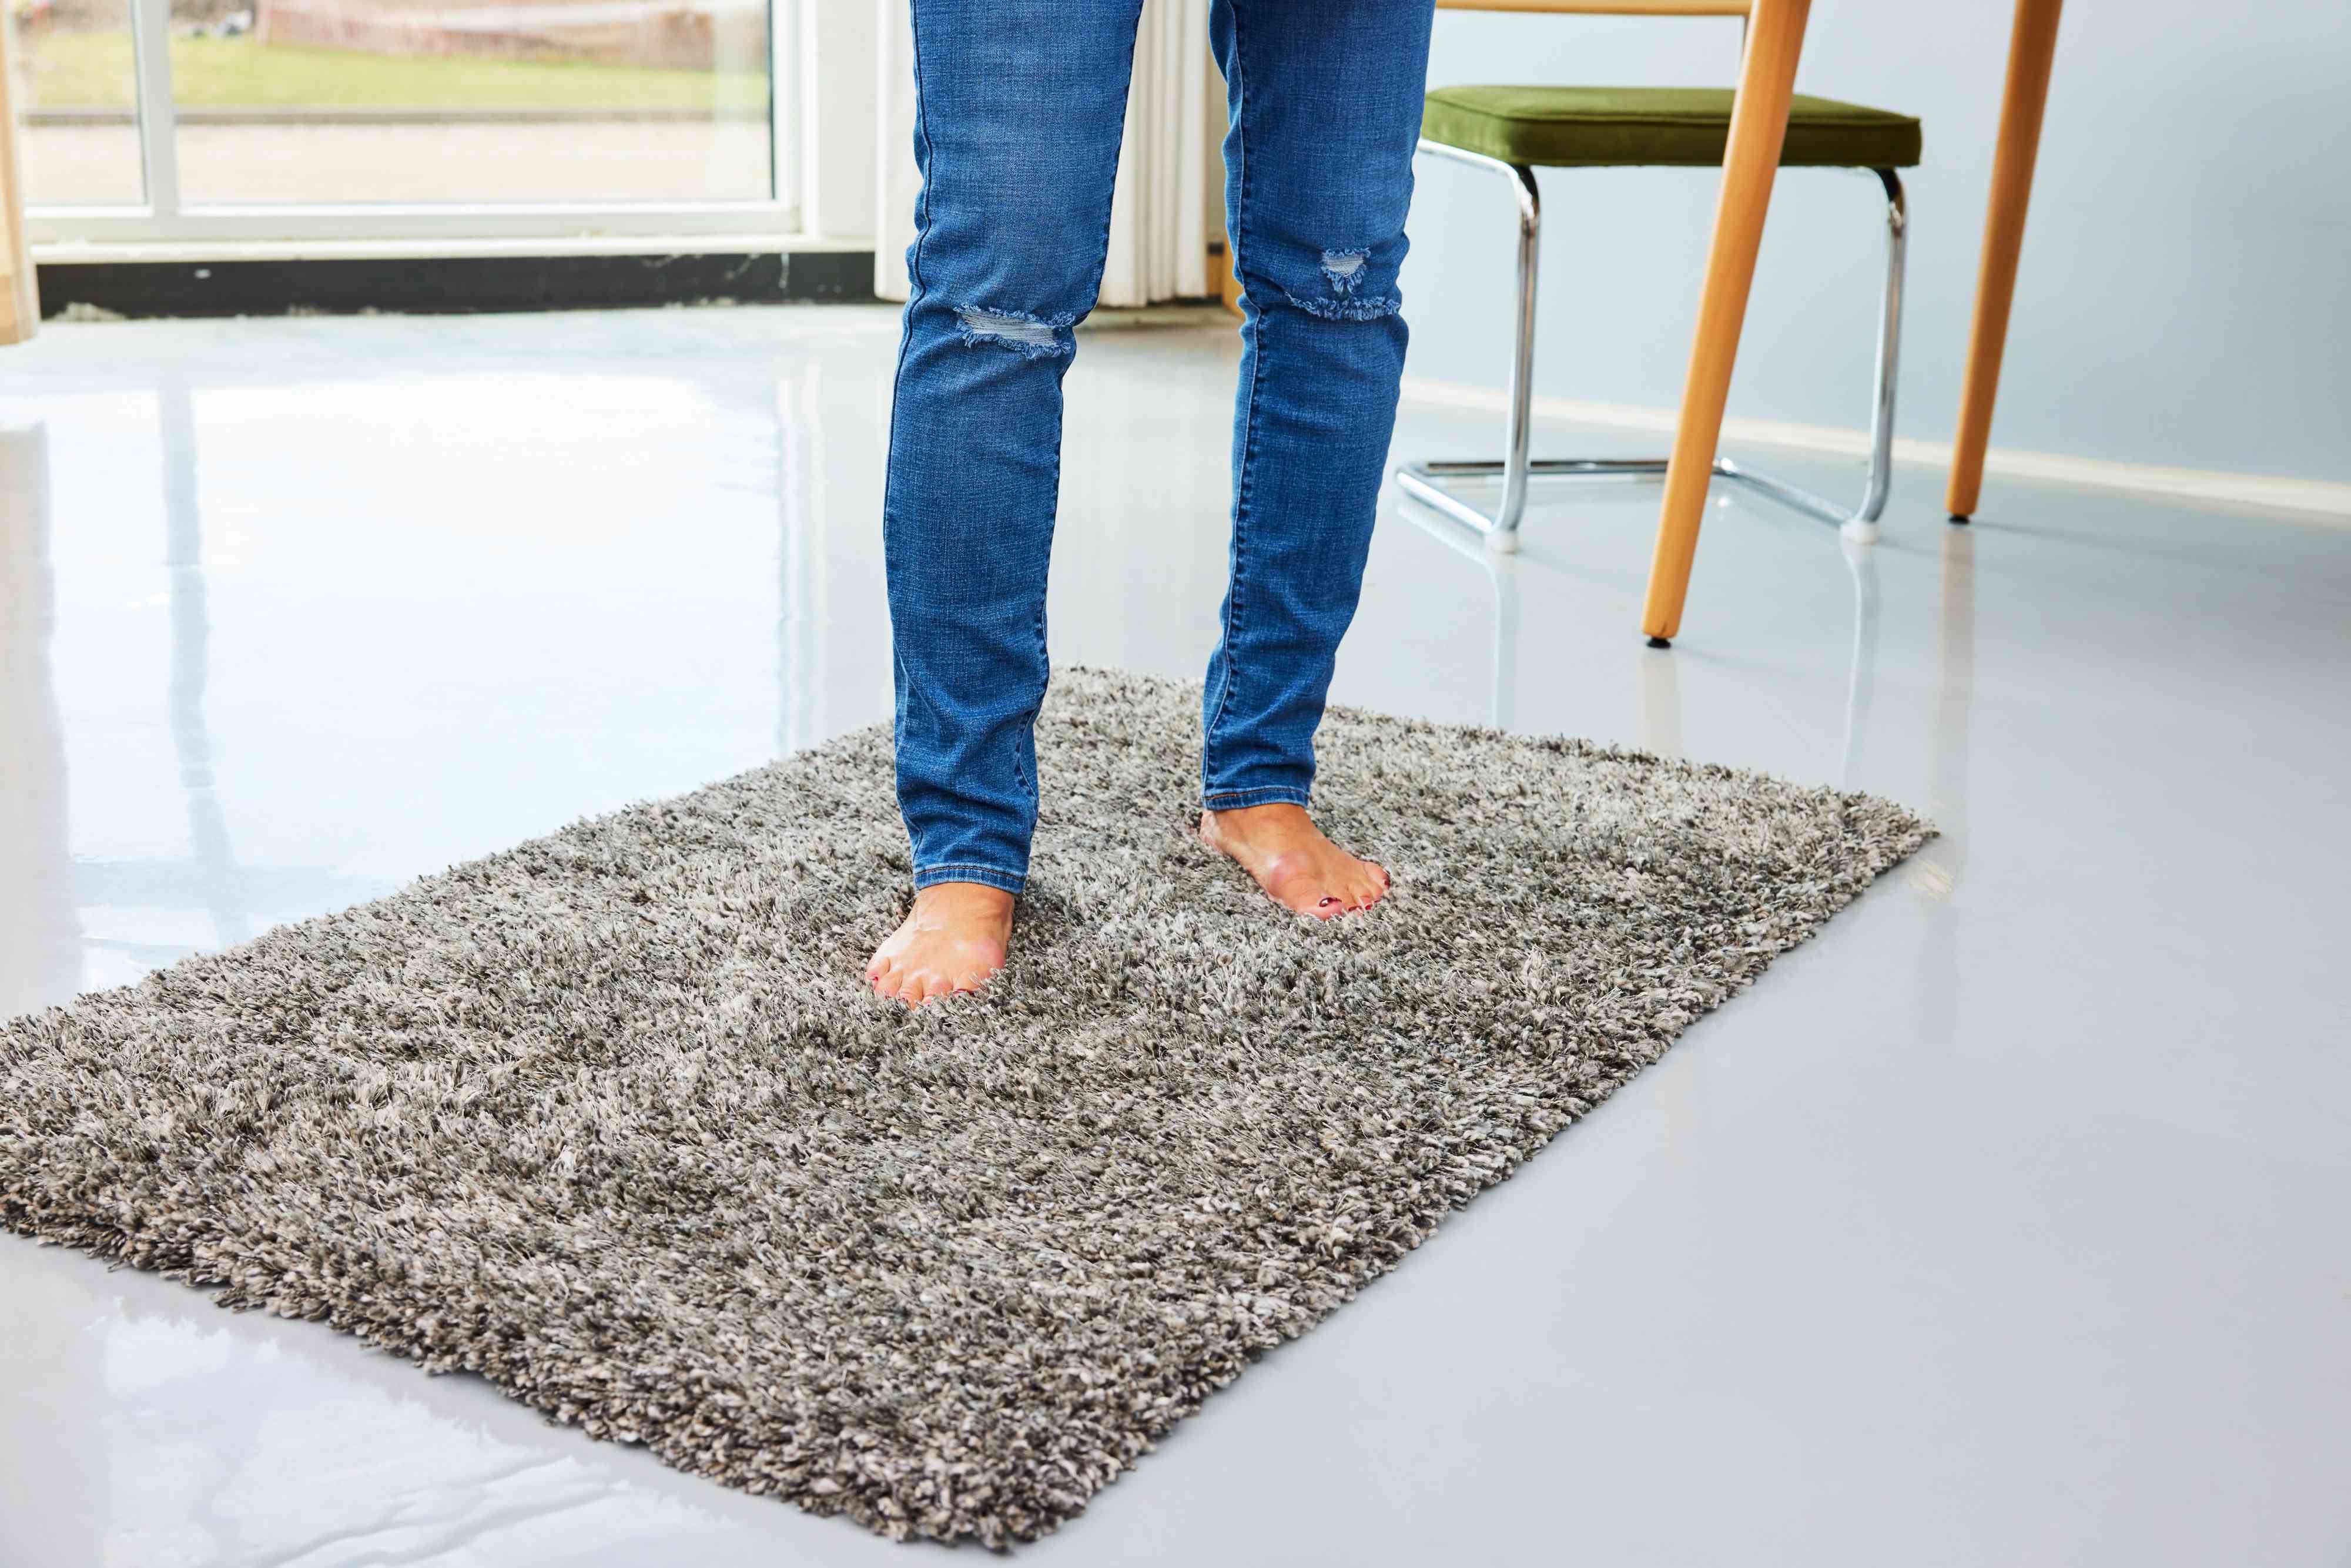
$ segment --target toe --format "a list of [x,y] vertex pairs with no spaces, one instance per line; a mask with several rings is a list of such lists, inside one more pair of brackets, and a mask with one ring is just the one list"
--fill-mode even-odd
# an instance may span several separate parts
[[1259,879],[1262,890],[1278,904],[1296,913],[1315,914],[1320,900],[1328,894],[1329,890],[1317,880],[1307,876],[1285,872],[1268,875]]

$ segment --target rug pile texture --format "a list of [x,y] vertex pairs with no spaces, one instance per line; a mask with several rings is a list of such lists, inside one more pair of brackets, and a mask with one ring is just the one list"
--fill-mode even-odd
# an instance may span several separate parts
[[862,964],[904,909],[909,859],[892,797],[889,732],[876,727],[680,799],[627,810],[0,1029],[0,1224],[219,1291],[220,1302],[322,1321],[434,1371],[469,1369],[557,1421],[651,1449],[669,1465],[884,1531],[1006,1543],[1053,1530],[1259,1354],[1312,1326],[1618,1087],[1933,832],[1889,801],[1617,750],[1332,710],[1321,733],[1317,811],[1337,838],[1390,868],[1395,892],[1376,911],[1324,924],[1285,914],[1194,839],[1198,689],[1105,671],[1059,674],[1039,727],[1044,812],[1010,967],[988,994],[910,1013],[865,992]]

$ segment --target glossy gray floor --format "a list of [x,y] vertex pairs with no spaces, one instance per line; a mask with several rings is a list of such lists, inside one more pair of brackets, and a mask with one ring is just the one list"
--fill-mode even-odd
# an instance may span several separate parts
[[[1635,632],[1657,493],[1639,486],[1546,492],[1517,560],[1493,561],[1437,524],[1386,515],[1335,695],[1389,711],[1593,737],[1886,792],[1938,818],[1948,834],[1326,1327],[1254,1369],[1034,1557],[1076,1563],[2341,1564],[2351,1552],[2351,1069],[2341,977],[2351,873],[2351,531],[2107,495],[1994,486],[1973,529],[1943,524],[1936,473],[1904,471],[1881,546],[1850,562],[1833,532],[1737,497],[1712,514],[1681,646],[1651,653]],[[893,327],[886,310],[815,309],[68,326],[0,361],[0,1011],[46,1005],[637,799],[669,794],[885,716],[889,670],[876,514]],[[11,1565],[882,1563],[910,1551],[550,1427],[470,1378],[430,1379],[316,1325],[221,1312],[182,1286],[0,1237],[0,1561]],[[1058,659],[1196,674],[1221,592],[1231,339],[1221,327],[1090,332],[1073,372],[1051,637]],[[1494,444],[1485,422],[1407,407],[1398,453],[1475,454]],[[1548,431],[1549,448],[1624,449],[1625,438]],[[1820,486],[1855,476],[1779,462]]]

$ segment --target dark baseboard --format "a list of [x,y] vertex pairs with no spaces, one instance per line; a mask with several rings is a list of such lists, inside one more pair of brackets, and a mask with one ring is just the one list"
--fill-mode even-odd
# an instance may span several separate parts
[[162,261],[57,261],[40,266],[38,280],[44,317],[99,312],[128,318],[380,313],[423,314],[622,308],[696,303],[872,302],[873,255],[869,250],[779,254],[594,255],[359,259]]

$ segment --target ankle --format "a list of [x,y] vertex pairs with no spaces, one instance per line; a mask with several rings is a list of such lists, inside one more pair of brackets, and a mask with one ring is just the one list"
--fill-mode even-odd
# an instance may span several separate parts
[[955,921],[988,920],[1009,921],[1016,901],[1016,895],[993,884],[969,882],[944,881],[931,883],[914,891],[913,909],[915,914]]
[[1304,807],[1293,802],[1271,802],[1222,810],[1203,808],[1203,821],[1215,831],[1245,836],[1278,831],[1293,831],[1311,828],[1311,820]]

